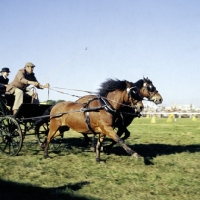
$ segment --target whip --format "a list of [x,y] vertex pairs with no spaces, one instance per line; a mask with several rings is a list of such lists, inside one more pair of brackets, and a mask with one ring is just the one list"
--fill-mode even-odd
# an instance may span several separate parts
[[86,50],[87,50],[87,46],[85,49],[81,51],[77,54],[71,58],[66,62],[60,66],[58,67],[53,71],[46,76],[42,81],[44,80],[51,75],[56,71],[61,68],[63,67],[72,60],[76,57],[82,53]]

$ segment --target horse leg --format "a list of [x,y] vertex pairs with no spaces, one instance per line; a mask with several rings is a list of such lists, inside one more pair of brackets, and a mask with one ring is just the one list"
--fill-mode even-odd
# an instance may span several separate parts
[[44,149],[44,158],[47,159],[45,158],[50,158],[48,154],[48,150],[50,141],[51,139],[50,140],[49,135],[46,140],[45,146]]
[[140,157],[140,155],[136,152],[134,151],[126,145],[122,139],[113,131],[112,127],[107,128],[104,132],[107,133],[105,134],[112,138],[115,142],[119,143],[119,145],[123,147],[128,154],[134,157]]
[[87,147],[89,144],[90,146],[91,151],[95,152],[96,151],[95,146],[95,141],[94,143],[95,138],[95,134],[94,133],[91,140],[89,136],[88,138],[88,135],[83,133],[82,134],[84,137],[84,147]]
[[134,151],[126,145],[122,139],[120,138],[119,137],[118,142],[125,150],[128,154],[132,156],[138,158],[136,157],[141,157],[138,153]]
[[96,151],[95,144],[95,138],[96,134],[93,134],[92,139],[90,145],[90,147],[91,151],[95,152]]
[[[112,140],[111,144],[104,146],[103,147],[103,151],[106,152],[112,148],[117,142],[113,140]],[[125,132],[126,135],[125,129],[126,130],[128,129],[124,128],[120,128],[122,127],[118,128],[117,134],[120,138],[124,132]]]
[[[118,124],[118,129],[117,134],[120,138],[124,132],[124,135],[125,133],[124,137],[121,138],[123,141],[130,137],[130,133],[128,129],[125,127],[128,127],[131,123],[133,120],[132,116],[131,118],[126,118],[126,122],[123,126],[121,125],[119,126]],[[105,152],[113,147],[116,143],[116,141],[111,141],[113,142],[109,145],[103,147],[103,149]]]
[[100,157],[101,146],[103,141],[105,137],[105,134],[101,134],[100,132],[98,139],[96,147],[96,162],[101,162],[101,161],[105,162],[105,160],[102,160]]
[[120,138],[123,140],[125,140],[130,137],[130,131],[126,128],[124,128],[124,133],[125,133],[124,137]]
[[52,140],[55,136],[59,135],[57,134],[61,132],[58,131],[59,127],[57,127],[57,129],[52,128],[54,127],[51,128],[50,126],[49,132],[46,139],[44,150],[44,158],[50,158],[48,154],[49,142],[50,144],[51,138]]
[[91,143],[91,139],[89,138],[87,134],[81,133],[84,137],[84,147],[86,147]]

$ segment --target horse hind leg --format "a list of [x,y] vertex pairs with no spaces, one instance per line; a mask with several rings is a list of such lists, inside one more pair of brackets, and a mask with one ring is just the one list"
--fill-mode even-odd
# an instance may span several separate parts
[[90,146],[91,151],[95,152],[96,151],[95,144],[95,138],[96,134],[94,134],[93,133],[92,138],[91,140],[89,136],[88,138],[88,135],[83,133],[82,134],[84,137],[84,147]]
[[45,143],[44,150],[44,156],[45,160],[46,158],[50,158],[48,154],[49,142],[50,144],[50,139],[47,138]]
[[82,145],[86,148],[89,144],[90,146],[91,140],[87,135],[88,134],[81,133],[84,137],[84,144]]
[[96,147],[96,162],[105,162],[105,160],[101,159],[100,156],[101,149],[102,143],[105,137],[105,134],[99,134],[99,135]]
[[55,136],[59,130],[59,127],[56,128],[58,129],[54,129],[50,127],[49,132],[47,136],[44,148],[44,158],[50,158],[48,152],[49,144],[50,142]]
[[90,144],[90,150],[94,152],[96,152],[95,142],[95,138],[96,134],[93,134],[92,137]]

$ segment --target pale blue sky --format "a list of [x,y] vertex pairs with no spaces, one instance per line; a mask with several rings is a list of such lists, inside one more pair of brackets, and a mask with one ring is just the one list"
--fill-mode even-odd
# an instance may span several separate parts
[[[121,80],[126,80],[134,82],[144,77],[151,79],[164,99],[163,105],[167,106],[175,104],[193,104],[200,107],[200,78],[199,74],[200,58],[200,1],[196,0],[83,0],[0,0],[0,68],[9,67],[11,71],[9,78],[12,81],[19,68],[23,68],[26,62],[33,62],[36,66],[34,71],[38,80],[43,84],[49,82],[52,87],[62,87],[79,89],[92,91],[96,92],[101,83],[108,78],[117,78]],[[61,94],[54,91],[50,91],[50,99],[57,100],[61,99],[68,100],[76,100],[76,98]],[[41,101],[47,100],[48,96],[47,90],[38,91]],[[71,58],[86,48],[89,48],[67,63]],[[76,95],[85,95],[72,91],[64,91]],[[48,74],[53,72],[55,70],[57,71],[46,78]]]

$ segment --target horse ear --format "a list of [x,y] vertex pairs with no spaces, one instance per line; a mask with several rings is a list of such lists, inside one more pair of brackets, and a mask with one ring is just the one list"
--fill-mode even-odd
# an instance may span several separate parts
[[131,83],[130,82],[125,80],[127,88],[130,87],[131,87]]
[[145,83],[146,83],[148,79],[148,78],[143,77],[144,84]]

